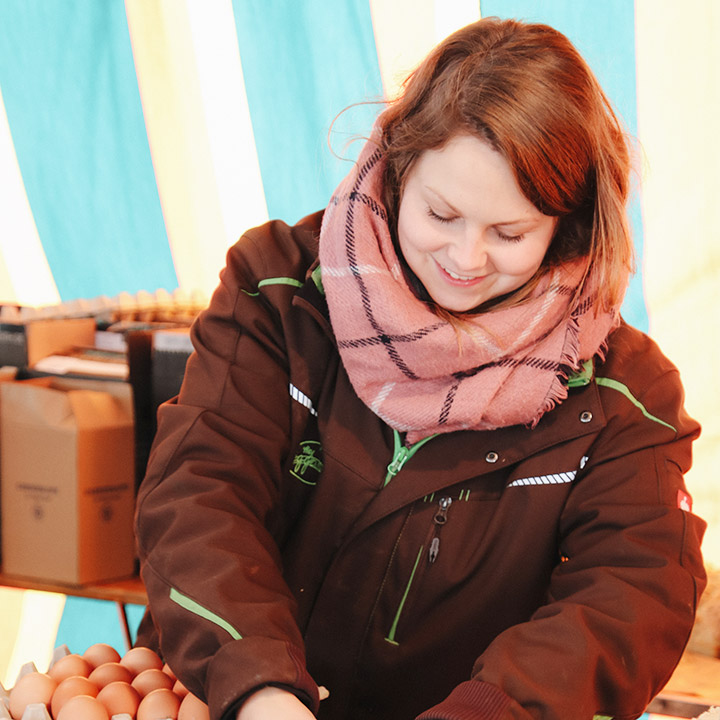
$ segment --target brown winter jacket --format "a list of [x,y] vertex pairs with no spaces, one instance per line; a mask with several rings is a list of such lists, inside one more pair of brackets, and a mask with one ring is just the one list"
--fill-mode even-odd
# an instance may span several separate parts
[[[591,720],[596,714],[621,720],[638,717],[670,675],[687,641],[704,575],[699,547],[704,524],[688,510],[689,497],[682,482],[700,426],[685,413],[679,374],[648,337],[624,324],[612,334],[606,360],[571,378],[569,396],[533,429],[515,426],[491,432],[464,431],[441,435],[409,448],[356,397],[336,352],[316,263],[319,213],[291,228],[277,221],[249,232],[230,251],[219,289],[191,331],[195,347],[179,397],[161,408],[156,441],[138,501],[136,538],[156,632],[145,623],[138,643],[155,644],[186,687],[209,703],[212,718],[231,717],[246,694],[268,683],[290,689],[324,720],[499,719]],[[328,688],[330,697],[318,703],[318,684]]]

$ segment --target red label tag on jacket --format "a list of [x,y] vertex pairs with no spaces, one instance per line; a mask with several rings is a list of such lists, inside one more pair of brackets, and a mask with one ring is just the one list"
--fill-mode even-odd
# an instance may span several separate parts
[[690,495],[681,489],[679,489],[677,493],[677,507],[682,510],[689,512],[692,510],[692,499]]

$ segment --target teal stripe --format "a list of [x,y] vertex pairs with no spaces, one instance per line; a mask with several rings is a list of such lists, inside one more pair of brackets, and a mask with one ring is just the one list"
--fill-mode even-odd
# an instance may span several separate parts
[[[232,0],[245,84],[269,216],[292,222],[312,211],[325,207],[338,182],[350,169],[349,162],[336,159],[327,147],[328,131],[335,116],[352,103],[382,98],[382,83],[378,64],[368,0],[305,0],[298,2],[283,0]],[[340,133],[333,135],[333,149],[339,155],[357,156],[360,143],[354,143],[352,148],[345,150],[346,132],[355,135],[368,135],[379,106],[364,105],[347,114],[339,124]]]
[[[65,644],[73,653],[82,653],[87,648],[96,643],[104,643],[110,645],[122,656],[127,652],[128,648],[121,623],[118,622],[118,612],[114,602],[92,599],[83,597],[67,596],[53,646],[58,648]],[[132,643],[137,636],[137,631],[145,611],[145,606],[128,603],[125,608]]]
[[[549,24],[568,36],[592,68],[617,111],[622,117],[629,132],[636,137],[638,125],[637,118],[634,2],[630,0],[553,0],[549,2],[534,0],[480,0],[482,17],[493,15],[505,18],[514,18]],[[643,229],[640,203],[636,198],[630,205],[629,214],[636,248],[638,271],[631,281],[623,308],[623,315],[629,323],[647,332],[649,326],[647,310],[644,298],[642,275]]]
[[190,598],[173,588],[169,595],[170,599],[185,609],[213,623],[228,632],[233,639],[237,640],[242,639],[241,634],[230,625],[227,621]]
[[123,3],[92,0],[66,0],[57,3],[44,0],[4,0],[0,5],[0,83],[15,149],[34,219],[62,300],[68,299],[177,287],[177,280],[166,234],[148,144]]
[[650,413],[645,407],[632,393],[626,385],[614,379],[602,377],[597,377],[596,382],[598,385],[610,388],[619,392],[624,395],[627,399],[641,411],[644,416],[650,420],[677,432],[676,428],[668,423]]

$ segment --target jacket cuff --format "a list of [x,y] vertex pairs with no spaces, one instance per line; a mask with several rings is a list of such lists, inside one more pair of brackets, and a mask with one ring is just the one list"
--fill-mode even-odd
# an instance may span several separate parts
[[500,688],[485,682],[471,680],[462,683],[455,688],[445,700],[419,715],[415,720],[500,720],[512,701]]
[[244,699],[255,690],[270,685],[281,687],[295,694],[313,713],[317,713],[319,702],[318,687],[306,669],[303,652],[286,641],[263,638],[246,637],[227,644],[218,651],[211,661],[206,684],[208,695],[207,699],[212,718],[224,718],[232,710],[237,710]]

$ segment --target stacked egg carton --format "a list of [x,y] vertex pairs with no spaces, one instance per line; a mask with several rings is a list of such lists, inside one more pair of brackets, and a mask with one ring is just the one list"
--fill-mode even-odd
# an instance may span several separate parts
[[209,720],[208,706],[187,690],[158,655],[148,648],[138,647],[131,649],[123,657],[109,645],[98,643],[88,648],[82,655],[71,653],[66,646],[57,647],[47,673],[40,673],[32,662],[23,666],[14,687],[8,692],[0,685],[0,720]]
[[160,288],[152,293],[141,290],[134,294],[122,292],[111,298],[103,295],[90,299],[77,299],[57,304],[38,307],[7,305],[0,306],[0,322],[13,322],[22,323],[35,320],[64,319],[87,317],[94,317],[102,328],[118,323],[141,322],[156,323],[189,324],[199,312],[208,305],[208,296],[200,290],[189,292],[179,288],[171,292]]

